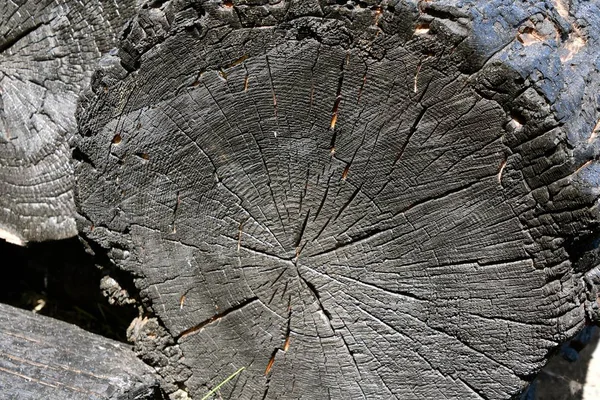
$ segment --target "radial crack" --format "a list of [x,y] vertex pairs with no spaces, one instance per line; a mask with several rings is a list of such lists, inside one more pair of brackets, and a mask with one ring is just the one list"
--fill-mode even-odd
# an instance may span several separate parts
[[44,25],[44,23],[39,23],[24,30],[12,38],[8,39],[5,43],[0,44],[0,54],[8,50],[15,45],[20,41]]
[[243,308],[255,302],[259,301],[259,297],[254,297],[243,301],[237,305],[230,308],[220,313],[216,314],[194,326],[185,330],[178,335],[175,339],[176,342],[192,334],[196,333],[204,328],[209,325],[225,317],[230,314]]

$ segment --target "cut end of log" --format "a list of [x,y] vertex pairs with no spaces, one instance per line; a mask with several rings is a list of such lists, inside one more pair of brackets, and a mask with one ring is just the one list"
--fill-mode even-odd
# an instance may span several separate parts
[[[500,20],[480,20],[483,5],[469,3],[460,8],[433,2],[359,5],[332,1],[235,2],[228,11],[226,2],[203,2],[200,11],[171,2],[168,7],[142,10],[118,56],[132,68],[125,74],[120,62],[102,72],[92,86],[109,85],[109,91],[94,90],[80,107],[78,149],[88,158],[77,165],[79,208],[97,228],[89,236],[103,246],[117,242],[132,255],[114,262],[137,275],[143,298],[157,314],[138,329],[151,344],[170,341],[163,349],[147,345],[148,359],[167,357],[169,366],[187,371],[181,385],[194,398],[242,365],[247,369],[220,388],[230,398],[294,398],[308,392],[315,398],[394,397],[424,399],[445,395],[505,399],[520,391],[543,364],[551,348],[583,325],[593,297],[579,282],[594,258],[593,235],[585,236],[597,219],[589,159],[580,159],[565,123],[581,124],[586,135],[599,117],[569,113],[568,93],[550,91],[569,87],[549,80],[570,79],[572,65],[561,71],[561,62],[585,50],[574,32],[570,46],[564,28],[516,3],[511,7],[527,21],[500,36],[495,29]],[[127,139],[110,149],[123,157],[106,157],[106,149],[117,131]],[[558,68],[540,78],[538,70],[547,64]],[[151,26],[157,41],[146,40]]]
[[10,234],[4,236],[13,243],[19,243],[65,239],[76,235],[75,217],[76,213],[73,195],[74,182],[69,143],[76,131],[75,111],[79,95],[87,88],[99,58],[116,44],[118,34],[125,21],[133,15],[136,5],[134,0],[126,0],[108,4],[100,0],[92,0],[84,4],[68,0],[62,1],[55,7],[45,0],[24,0],[17,3],[3,4],[0,10],[0,135],[0,222]]

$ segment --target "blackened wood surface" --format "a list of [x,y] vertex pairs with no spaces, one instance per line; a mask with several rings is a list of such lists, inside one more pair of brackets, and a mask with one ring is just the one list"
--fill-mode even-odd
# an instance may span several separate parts
[[0,0],[0,238],[19,244],[31,241],[62,239],[76,235],[75,208],[73,197],[73,172],[70,162],[71,154],[68,141],[76,130],[75,109],[80,91],[87,86],[98,59],[112,48],[125,22],[134,13],[135,0],[57,0]]
[[138,352],[160,368],[170,390],[199,398],[241,367],[246,368],[221,390],[223,398],[240,399],[388,399],[506,399],[521,390],[544,363],[551,348],[575,333],[594,312],[594,286],[584,284],[584,273],[596,264],[598,87],[598,2],[472,2],[459,6],[449,1],[181,1],[150,2],[142,8],[116,53],[105,58],[81,106],[79,151],[85,155],[77,167],[79,208],[89,221],[83,233],[106,248],[114,262],[135,274],[143,296],[158,319],[135,330]]
[[35,400],[88,400],[157,400],[162,398],[155,372],[136,357],[128,346],[85,331],[72,325],[23,310],[0,304],[0,399]]

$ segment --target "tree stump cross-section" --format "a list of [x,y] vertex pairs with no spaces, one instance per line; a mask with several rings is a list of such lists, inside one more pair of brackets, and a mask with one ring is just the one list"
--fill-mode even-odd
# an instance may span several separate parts
[[[580,328],[593,307],[593,290],[582,279],[596,255],[593,245],[597,220],[594,149],[596,109],[583,116],[575,112],[573,104],[592,104],[591,95],[575,96],[568,90],[579,82],[572,68],[586,68],[586,52],[594,52],[595,38],[575,16],[592,6],[575,4],[571,7],[469,3],[460,7],[448,2],[346,1],[172,1],[148,2],[127,27],[118,51],[103,58],[80,105],[78,151],[85,155],[76,167],[78,208],[87,221],[82,234],[104,246],[114,263],[136,275],[141,294],[161,325],[135,331],[139,354],[159,369],[171,393],[180,390],[197,399],[240,368],[246,368],[220,390],[224,398],[301,398],[505,399],[519,392],[544,363],[549,351]],[[540,79],[540,64],[547,61],[556,75]],[[587,134],[585,139],[572,134],[574,125]]]

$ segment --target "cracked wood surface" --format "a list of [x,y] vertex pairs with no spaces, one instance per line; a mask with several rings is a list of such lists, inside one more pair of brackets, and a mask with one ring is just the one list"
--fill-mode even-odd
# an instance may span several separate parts
[[400,398],[507,399],[520,391],[546,361],[549,351],[597,316],[596,275],[586,274],[597,262],[598,188],[595,133],[599,116],[596,102],[597,2],[554,4],[486,2],[480,3],[371,1],[206,1],[174,0],[148,2],[129,26],[117,52],[105,57],[80,105],[78,151],[83,155],[76,167],[78,208],[88,222],[80,226],[84,235],[105,247],[114,263],[138,277],[136,283],[156,319],[142,321],[130,332],[140,356],[160,370],[167,391],[199,398],[240,368],[246,368],[219,391],[224,398],[244,399]]
[[69,141],[76,131],[75,108],[80,92],[87,86],[100,56],[112,48],[126,20],[134,14],[134,1],[90,0],[81,1],[63,0],[1,0],[0,5],[0,238],[19,244],[29,241],[57,240],[77,235],[73,191],[73,174]]
[[5,399],[58,400],[80,399],[99,400],[124,400],[131,399],[148,400],[161,399],[158,378],[154,371],[137,358],[129,346],[85,331],[75,326],[27,311],[0,304],[0,396]]

